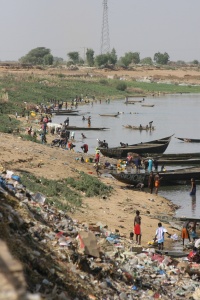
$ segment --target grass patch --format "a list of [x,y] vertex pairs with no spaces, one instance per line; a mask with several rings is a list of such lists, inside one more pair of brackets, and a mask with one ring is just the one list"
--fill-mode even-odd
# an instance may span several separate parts
[[80,193],[76,192],[71,189],[66,185],[65,181],[59,180],[50,180],[43,177],[37,177],[29,173],[25,172],[21,172],[20,176],[22,184],[28,189],[34,193],[39,192],[45,195],[46,197],[46,201],[47,203],[55,205],[57,208],[62,209],[69,211],[73,211],[77,208],[81,206],[82,202]]
[[79,191],[84,192],[87,197],[104,196],[108,196],[110,195],[112,191],[112,187],[110,186],[108,186],[103,183],[96,178],[86,174],[84,172],[80,172],[80,174],[78,178],[74,178],[70,177],[65,180],[67,184],[71,186],[73,188]]
[[8,115],[1,113],[0,114],[0,121],[1,119],[0,126],[0,132],[8,133],[12,133],[17,127],[18,129],[20,125],[20,121],[14,118],[10,118]]

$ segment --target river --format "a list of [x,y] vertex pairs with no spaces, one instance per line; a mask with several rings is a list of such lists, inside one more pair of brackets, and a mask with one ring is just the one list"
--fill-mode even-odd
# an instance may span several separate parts
[[[169,95],[157,97],[146,97],[143,103],[138,102],[134,104],[125,104],[125,99],[117,100],[113,100],[109,103],[105,101],[99,101],[78,107],[80,113],[85,115],[85,117],[91,116],[91,127],[105,127],[110,129],[105,131],[75,131],[76,151],[81,151],[81,146],[85,141],[89,146],[89,154],[94,154],[97,143],[97,138],[101,140],[106,140],[110,147],[118,146],[120,142],[122,142],[130,144],[144,142],[165,137],[174,134],[174,135],[165,153],[190,153],[200,152],[200,143],[183,143],[174,137],[193,138],[200,139],[200,135],[199,131],[200,125],[200,94],[178,94],[176,95]],[[200,202],[198,205],[198,198],[199,186],[197,186],[197,195],[195,200],[189,196],[189,192],[190,186],[174,186],[172,187],[160,187],[159,194],[171,200],[176,204],[181,205],[181,208],[176,213],[177,216],[188,216],[199,217]],[[156,130],[148,131],[143,131],[127,129],[122,126],[129,124],[129,125],[140,126],[138,125],[146,126],[151,120]],[[87,121],[83,121],[81,116],[69,116],[69,125],[82,126],[87,127]],[[63,123],[67,116],[55,116],[52,120],[53,123]],[[98,114],[118,113],[120,113],[118,117],[102,117]],[[81,132],[84,132],[87,138],[84,141],[81,137]],[[142,98],[129,98],[129,100],[142,100]],[[141,104],[155,105],[152,107],[145,107]]]

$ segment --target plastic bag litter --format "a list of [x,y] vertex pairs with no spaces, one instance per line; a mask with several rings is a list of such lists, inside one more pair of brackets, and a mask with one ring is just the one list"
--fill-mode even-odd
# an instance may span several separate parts
[[46,199],[46,197],[42,194],[38,192],[36,193],[32,196],[32,198],[33,200],[38,203],[43,204],[44,204],[44,203]]

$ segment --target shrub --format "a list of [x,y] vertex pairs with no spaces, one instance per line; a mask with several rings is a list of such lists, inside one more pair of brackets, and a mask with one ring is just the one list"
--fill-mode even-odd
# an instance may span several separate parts
[[100,79],[99,83],[103,85],[108,85],[108,81],[105,79]]
[[121,91],[125,91],[127,88],[127,84],[123,82],[121,82],[117,84],[116,89]]

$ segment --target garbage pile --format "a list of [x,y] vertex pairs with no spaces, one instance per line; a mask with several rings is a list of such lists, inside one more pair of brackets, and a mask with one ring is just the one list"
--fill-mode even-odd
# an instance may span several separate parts
[[64,211],[56,209],[53,205],[48,205],[45,201],[45,196],[40,193],[33,193],[25,188],[20,182],[20,177],[8,172],[2,174],[0,178],[0,238],[6,242],[10,250],[22,263],[29,292],[35,295],[36,299],[80,300],[89,299],[121,300],[142,299],[200,299],[200,265],[181,259],[173,259],[168,256],[157,254],[154,248],[144,249],[140,246],[120,235],[120,231],[110,232],[106,225],[99,222],[95,224],[80,223],[67,215]]

